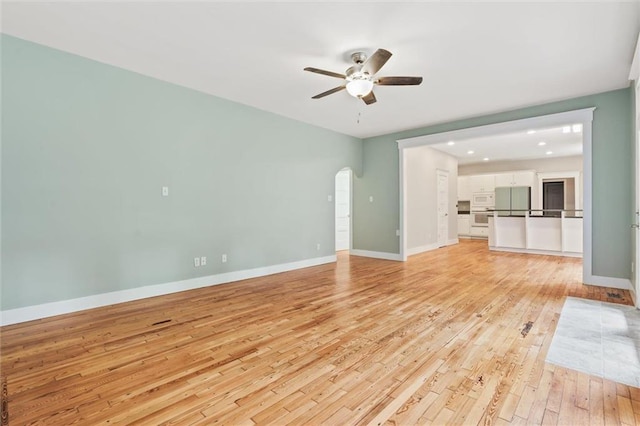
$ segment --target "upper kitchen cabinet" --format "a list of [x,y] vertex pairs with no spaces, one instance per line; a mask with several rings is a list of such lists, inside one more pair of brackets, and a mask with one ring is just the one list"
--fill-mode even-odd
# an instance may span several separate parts
[[485,175],[475,175],[469,176],[470,182],[470,187],[471,193],[484,192],[494,192],[496,184],[494,174],[487,174]]
[[518,171],[520,172],[508,173],[501,173],[495,175],[495,187],[514,187],[527,186],[531,187],[534,186],[535,180],[535,171]]
[[458,186],[457,190],[458,196],[458,201],[463,200],[467,201],[471,200],[470,177],[468,176],[458,176]]

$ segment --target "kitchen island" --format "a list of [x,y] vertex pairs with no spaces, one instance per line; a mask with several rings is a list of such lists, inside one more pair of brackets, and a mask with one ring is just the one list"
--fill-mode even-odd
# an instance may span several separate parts
[[512,211],[502,211],[494,210],[493,214],[489,216],[489,232],[488,241],[490,250],[578,257],[582,257],[583,233],[583,224],[582,211],[578,210]]

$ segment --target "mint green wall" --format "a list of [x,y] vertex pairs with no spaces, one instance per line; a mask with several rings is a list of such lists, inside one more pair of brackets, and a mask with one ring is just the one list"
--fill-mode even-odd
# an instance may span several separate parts
[[[326,197],[334,192],[334,176],[342,168],[349,165],[359,176],[362,172],[362,140],[353,138],[12,37],[2,36],[2,310],[233,271],[291,262],[334,254],[334,206]],[[208,256],[208,266],[193,268],[193,257]],[[161,197],[161,186],[170,187],[170,197]],[[221,253],[228,254],[228,263],[220,263]]]
[[[396,140],[531,117],[591,107],[595,107],[593,129],[593,274],[607,277],[630,278],[630,259],[631,235],[629,229],[633,200],[628,196],[633,190],[633,166],[629,160],[632,155],[632,127],[630,109],[632,92],[630,88],[501,113],[468,119],[365,139],[364,144],[365,174],[354,189],[354,205],[360,210],[354,228],[354,247],[364,250],[399,253],[399,240],[394,234],[399,225],[398,152]],[[369,193],[376,193],[381,203],[368,203]]]

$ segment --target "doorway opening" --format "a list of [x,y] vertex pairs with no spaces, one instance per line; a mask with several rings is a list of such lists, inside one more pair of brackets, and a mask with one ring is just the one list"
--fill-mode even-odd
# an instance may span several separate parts
[[[476,138],[485,138],[519,132],[527,132],[532,129],[550,128],[562,126],[563,130],[570,123],[582,129],[581,134],[583,150],[582,166],[583,174],[576,174],[581,178],[573,181],[575,195],[572,199],[575,207],[579,207],[578,200],[582,209],[581,222],[576,222],[582,232],[583,239],[581,238],[583,266],[583,282],[587,284],[603,285],[604,277],[594,276],[592,268],[593,262],[592,235],[592,125],[594,108],[585,108],[578,110],[570,111],[472,127],[397,140],[399,151],[399,183],[400,207],[399,211],[400,237],[399,251],[401,260],[406,261],[409,253],[407,226],[408,201],[407,192],[407,167],[410,160],[407,154],[410,150],[417,147],[440,144],[451,145],[451,142]],[[538,195],[541,206],[542,202],[542,180],[544,173],[538,173],[539,190]],[[565,183],[564,193],[570,190]],[[572,176],[577,173],[567,173]],[[563,248],[562,251],[571,251]]]
[[336,175],[335,180],[335,251],[351,250],[351,216],[352,170],[347,168],[339,171]]
[[548,182],[543,182],[543,210],[544,208],[543,216],[560,217],[562,212],[558,211],[548,211],[551,210],[562,210],[565,208],[564,181],[552,181]]

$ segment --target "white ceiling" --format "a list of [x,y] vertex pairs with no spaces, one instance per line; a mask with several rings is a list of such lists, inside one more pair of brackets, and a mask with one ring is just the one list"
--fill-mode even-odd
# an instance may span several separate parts
[[[2,2],[2,29],[4,33],[39,43],[353,136],[366,137],[510,109],[627,87],[629,70],[640,26],[640,8],[637,1],[563,2],[330,2],[90,2]],[[348,54],[361,49],[370,53],[379,47],[394,53],[378,76],[410,75],[425,77],[420,87],[375,87],[378,103],[368,106],[343,91],[316,101],[310,97],[341,84],[340,80],[303,71],[306,65],[342,73],[349,67]]]
[[452,140],[453,146],[448,142],[428,146],[440,150],[457,158],[459,164],[469,164],[485,162],[485,157],[487,162],[548,158],[582,155],[583,139],[581,126],[574,129],[569,122],[567,126],[538,129],[531,129],[527,131],[461,140]]

